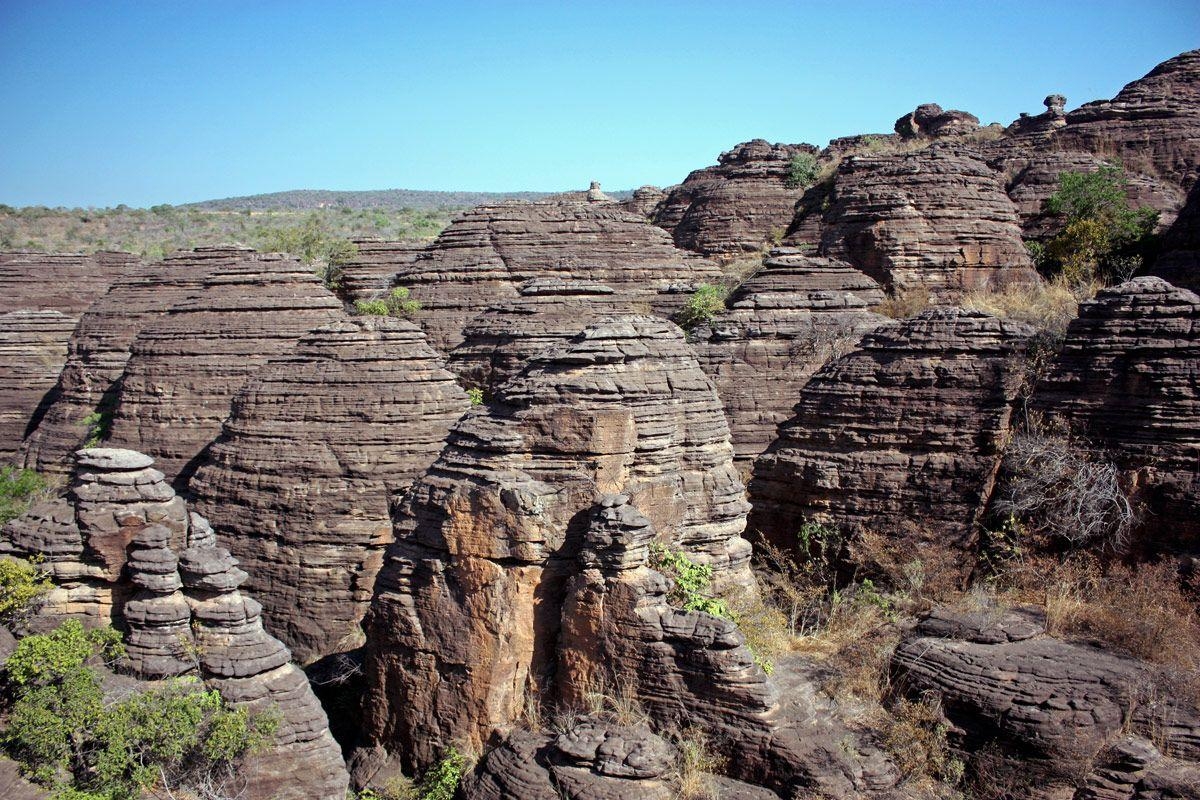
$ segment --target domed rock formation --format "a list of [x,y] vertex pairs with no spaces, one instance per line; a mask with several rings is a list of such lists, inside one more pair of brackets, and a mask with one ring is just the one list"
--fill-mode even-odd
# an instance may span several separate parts
[[397,274],[414,262],[426,245],[420,242],[402,241],[388,241],[377,239],[356,239],[357,254],[338,266],[338,270],[335,291],[349,302],[371,298],[387,290],[392,284]]
[[76,254],[54,254],[23,252],[0,253],[0,313],[18,310],[54,310],[77,319],[124,272],[137,262],[137,258],[130,253],[102,252],[90,255]]
[[717,165],[693,172],[662,201],[655,216],[655,223],[671,232],[677,246],[708,255],[716,254],[731,255],[760,250],[777,232],[781,237],[792,219],[796,202],[804,192],[803,186],[788,186],[789,165],[795,156],[805,154],[816,156],[818,148],[807,144],[770,144],[760,138],[739,145],[719,157]]
[[794,546],[797,532],[807,519],[849,530],[868,530],[918,546],[949,548],[963,567],[976,534],[975,525],[991,490],[1021,373],[1023,347],[1033,330],[977,312],[954,308],[933,308],[895,327],[886,327],[867,335],[857,350],[822,367],[800,393],[794,417],[781,426],[779,440],[758,460],[750,490],[754,507],[749,527],[780,546]]
[[241,250],[210,273],[198,295],[182,302],[144,328],[132,345],[108,442],[151,454],[171,481],[182,475],[184,483],[198,464],[194,461],[219,433],[233,395],[270,357],[290,352],[301,335],[319,326],[345,317],[341,303],[324,287],[310,269],[294,258]]
[[545,278],[528,281],[520,286],[520,297],[499,303],[480,314],[464,331],[464,341],[449,354],[448,366],[470,387],[481,388],[488,396],[518,373],[533,357],[552,346],[562,344],[602,317],[631,313],[633,304],[628,296],[615,293],[612,288],[599,283],[558,278]]
[[1023,243],[1016,210],[995,173],[972,150],[939,143],[917,152],[875,157],[856,156],[843,161],[838,169],[831,207],[825,212],[819,254],[843,259],[888,287],[900,291],[924,287],[940,300],[956,300],[963,292],[983,286],[1033,280],[1032,265]]
[[302,664],[362,644],[358,624],[368,606],[384,548],[392,539],[389,505],[435,460],[452,425],[469,408],[469,401],[417,327],[392,318],[359,317],[319,328],[302,337],[294,352],[265,365],[234,398],[230,419],[189,485],[195,507],[211,521],[221,539],[250,573],[249,588],[262,600],[267,627],[288,644]]
[[927,137],[936,138],[959,135],[977,130],[980,126],[978,117],[966,112],[955,110],[943,110],[941,106],[935,103],[921,104],[913,111],[898,119],[893,128],[903,138]]
[[1036,387],[1031,406],[1051,426],[1058,424],[1106,451],[1124,470],[1139,471],[1138,487],[1151,512],[1154,542],[1169,548],[1200,536],[1200,450],[1195,433],[1200,429],[1200,297],[1155,277],[1143,277],[1100,292],[1094,300],[1081,305],[1078,318],[1070,324],[1064,346],[1048,376]]
[[655,216],[658,207],[667,196],[667,192],[660,188],[655,186],[646,185],[634,190],[630,198],[622,204],[625,209],[644,218],[651,219]]
[[[231,263],[241,256],[241,251],[206,249],[175,256],[153,264],[135,265],[114,281],[108,292],[98,299],[83,316],[69,342],[67,362],[58,381],[54,401],[22,448],[26,467],[48,472],[69,473],[72,468],[70,455],[91,435],[103,434],[116,402],[116,384],[129,360],[131,345],[141,330],[174,306],[199,292],[208,273],[218,266]],[[91,427],[85,420],[94,413],[100,416]]]
[[737,461],[746,469],[776,438],[776,427],[790,416],[799,390],[822,364],[852,347],[863,334],[891,321],[867,309],[885,299],[877,283],[845,262],[808,255],[797,249],[783,248],[774,250],[761,269],[737,288],[727,301],[728,310],[716,316],[711,323],[694,331],[690,337],[701,367],[712,379],[725,407]]
[[13,461],[27,432],[37,424],[52,398],[47,396],[53,389],[67,357],[67,341],[76,325],[76,319],[56,311],[20,310],[0,314],[0,464],[7,464]]
[[687,292],[698,282],[714,282],[721,277],[716,265],[675,248],[666,233],[614,203],[565,200],[550,202],[513,202],[477,207],[458,217],[416,261],[397,276],[396,284],[407,288],[422,307],[414,316],[436,348],[445,354],[463,341],[463,330],[479,313],[498,302],[516,298],[523,283],[534,278],[558,278],[600,282],[633,300],[649,303],[655,313],[669,314],[684,304]]

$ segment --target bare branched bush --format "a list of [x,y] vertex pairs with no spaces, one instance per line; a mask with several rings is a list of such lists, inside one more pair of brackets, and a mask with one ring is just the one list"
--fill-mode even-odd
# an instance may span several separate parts
[[1018,520],[1030,533],[1054,539],[1073,547],[1096,546],[1116,552],[1127,551],[1131,531],[1137,521],[1137,513],[1122,487],[1120,470],[1116,466],[1067,436],[1045,433],[1032,429],[1014,435],[1005,449],[999,486],[993,500],[993,508],[1000,517]]
[[883,742],[906,781],[914,784],[913,789],[926,785],[955,785],[963,778],[964,762],[951,751],[947,735],[950,728],[942,710],[940,698],[932,694],[927,694],[916,700],[899,698],[891,705],[891,715],[883,726]]

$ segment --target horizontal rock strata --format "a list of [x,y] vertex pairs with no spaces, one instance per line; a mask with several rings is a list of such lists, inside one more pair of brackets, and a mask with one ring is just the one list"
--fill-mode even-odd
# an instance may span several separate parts
[[35,427],[53,398],[53,390],[67,357],[67,342],[76,326],[77,319],[54,310],[42,311],[23,310],[0,313],[0,466],[14,462],[22,441],[30,430]]
[[1161,247],[1161,254],[1150,269],[1149,273],[1163,278],[1173,285],[1200,293],[1200,181],[1190,192],[1186,203],[1173,224],[1163,237]]
[[338,265],[335,292],[349,302],[370,299],[382,293],[391,286],[397,274],[413,263],[421,251],[426,247],[426,243],[406,241],[388,241],[376,239],[358,239],[353,241],[357,248],[355,256]]
[[89,255],[77,254],[55,254],[24,252],[0,253],[0,313],[18,310],[53,310],[77,318],[123,273],[137,263],[137,258],[130,253],[102,252]]

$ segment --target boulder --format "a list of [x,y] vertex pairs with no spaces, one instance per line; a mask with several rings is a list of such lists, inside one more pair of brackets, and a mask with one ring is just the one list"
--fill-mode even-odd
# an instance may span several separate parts
[[978,117],[966,112],[955,110],[943,110],[941,106],[935,103],[921,104],[913,111],[898,119],[894,126],[895,132],[903,138],[927,137],[934,138],[959,135],[975,131],[980,127]]

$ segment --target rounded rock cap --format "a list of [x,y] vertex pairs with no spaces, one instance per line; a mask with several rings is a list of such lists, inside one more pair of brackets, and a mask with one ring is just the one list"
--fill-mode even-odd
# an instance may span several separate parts
[[109,470],[138,470],[148,468],[154,464],[154,458],[140,452],[128,449],[99,447],[77,450],[75,456],[77,464],[82,467]]

